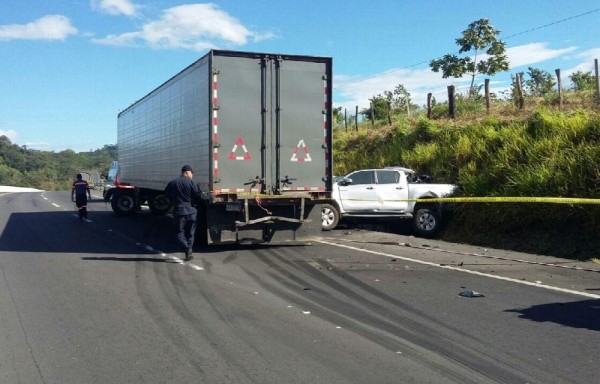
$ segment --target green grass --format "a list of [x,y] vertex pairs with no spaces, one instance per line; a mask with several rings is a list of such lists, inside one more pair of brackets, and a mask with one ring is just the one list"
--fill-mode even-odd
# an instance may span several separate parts
[[[543,98],[528,101],[528,108],[520,111],[509,103],[495,101],[490,114],[486,115],[485,107],[462,99],[457,119],[443,118],[437,110],[438,119],[428,120],[423,114],[409,119],[396,117],[392,125],[382,124],[372,127],[370,123],[359,125],[359,131],[344,132],[337,130],[334,134],[334,174],[342,175],[356,169],[394,165],[402,165],[433,176],[436,181],[460,184],[463,196],[516,196],[600,198],[600,116],[597,104],[567,92],[561,111],[557,99]],[[464,204],[459,206],[451,223],[441,235],[448,240],[474,243],[578,259],[592,259],[600,254],[600,210],[597,206],[570,206],[551,204],[503,204]]]

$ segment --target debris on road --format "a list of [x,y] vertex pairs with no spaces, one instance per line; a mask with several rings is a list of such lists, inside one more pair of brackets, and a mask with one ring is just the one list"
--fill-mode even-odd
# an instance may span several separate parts
[[478,292],[471,290],[464,290],[459,293],[459,296],[471,298],[478,297],[484,297],[484,295]]

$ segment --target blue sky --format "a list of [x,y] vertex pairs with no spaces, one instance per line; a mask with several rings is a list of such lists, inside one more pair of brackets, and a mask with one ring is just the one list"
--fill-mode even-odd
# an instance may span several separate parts
[[424,105],[427,92],[432,92],[438,100],[444,100],[447,85],[455,84],[459,90],[468,88],[469,79],[442,79],[441,74],[430,72],[429,60],[459,51],[454,41],[470,23],[481,18],[489,18],[507,44],[511,70],[491,78],[493,90],[500,91],[510,87],[510,74],[525,71],[530,66],[551,72],[560,67],[564,79],[575,70],[592,71],[594,58],[600,59],[600,3],[594,0],[495,1],[487,0],[412,0],[342,1],[240,0],[203,2],[164,0],[1,0],[0,8],[0,135],[6,135],[16,144],[39,150],[60,151],[66,149],[88,152],[116,142],[118,113],[206,53],[211,48],[261,52],[300,54],[334,57],[334,104],[353,112],[356,105],[361,109],[367,106],[369,98],[403,84],[417,104]]

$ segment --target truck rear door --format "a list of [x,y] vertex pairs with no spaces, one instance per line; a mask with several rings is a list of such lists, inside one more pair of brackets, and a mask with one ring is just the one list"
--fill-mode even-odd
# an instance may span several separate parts
[[222,51],[215,51],[212,58],[212,83],[213,101],[212,106],[213,178],[215,191],[277,194],[292,191],[324,191],[327,183],[323,180],[330,172],[330,158],[327,132],[330,128],[329,115],[329,83],[330,61],[309,61],[296,57],[285,57],[260,54],[244,54]]

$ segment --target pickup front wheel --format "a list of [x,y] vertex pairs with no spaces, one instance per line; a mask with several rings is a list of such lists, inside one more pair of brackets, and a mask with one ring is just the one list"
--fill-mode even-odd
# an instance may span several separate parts
[[338,225],[340,217],[339,212],[336,207],[330,204],[321,204],[322,214],[322,229],[326,231],[332,230]]
[[441,221],[440,216],[437,210],[429,208],[420,208],[416,210],[413,216],[413,228],[417,235],[423,237],[433,237],[438,233]]

